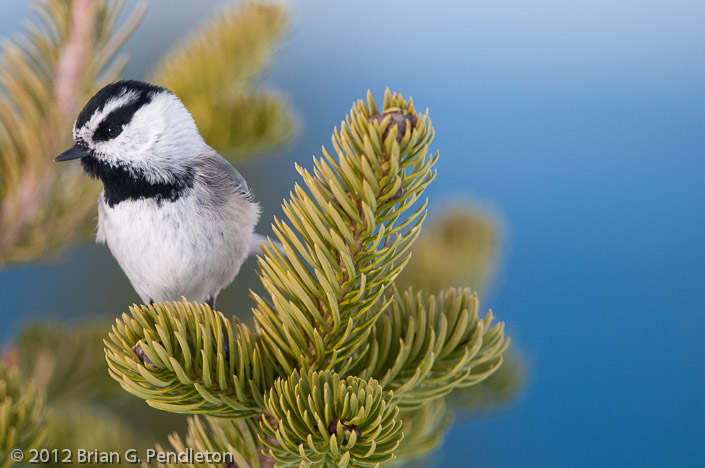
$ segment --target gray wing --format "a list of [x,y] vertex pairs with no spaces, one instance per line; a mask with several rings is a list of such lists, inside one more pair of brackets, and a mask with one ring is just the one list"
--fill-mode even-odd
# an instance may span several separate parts
[[[199,158],[196,167],[196,171],[200,184],[205,188],[214,204],[226,204],[232,202],[233,196],[253,203],[253,195],[246,182],[239,172],[226,160],[215,153]],[[253,233],[248,250],[250,255],[254,255],[263,253],[261,247],[263,243],[268,243],[267,237]],[[279,242],[272,240],[275,249],[283,253],[284,249]]]
[[206,188],[214,203],[219,204],[227,203],[232,199],[233,195],[251,202],[253,199],[253,195],[246,182],[242,176],[230,163],[217,153],[213,152],[212,154],[201,156],[197,161],[195,165],[197,179]]

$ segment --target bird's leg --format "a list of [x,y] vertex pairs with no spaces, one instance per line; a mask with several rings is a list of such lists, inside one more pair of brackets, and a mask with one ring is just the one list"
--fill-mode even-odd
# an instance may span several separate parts
[[211,309],[211,310],[215,310],[215,303],[216,297],[215,295],[211,297],[207,299],[206,299],[205,303],[209,305]]

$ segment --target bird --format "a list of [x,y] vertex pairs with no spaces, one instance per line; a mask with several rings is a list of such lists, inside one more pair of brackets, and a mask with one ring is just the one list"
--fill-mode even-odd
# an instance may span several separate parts
[[73,126],[73,146],[56,157],[55,161],[79,160],[86,175],[101,180],[103,188],[98,197],[98,216],[96,242],[106,245],[145,304],[185,299],[214,306],[219,292],[233,281],[247,256],[259,252],[264,238],[253,232],[261,212],[245,180],[235,168],[204,141],[191,115],[181,100],[166,88],[138,80],[122,80],[108,84],[91,97],[78,115]]

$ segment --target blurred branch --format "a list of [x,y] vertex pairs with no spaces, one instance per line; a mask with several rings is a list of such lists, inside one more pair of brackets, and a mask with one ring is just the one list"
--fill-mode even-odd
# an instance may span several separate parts
[[491,216],[476,209],[456,205],[448,208],[432,219],[412,248],[412,256],[407,266],[397,278],[396,283],[401,290],[411,286],[415,289],[431,292],[439,291],[450,286],[461,287],[471,287],[475,290],[481,291],[485,289],[492,278],[496,265],[499,247],[499,239],[497,223]]
[[505,354],[503,364],[498,371],[479,384],[472,387],[455,389],[446,399],[449,407],[459,419],[469,419],[478,416],[499,406],[505,405],[516,398],[524,386],[527,373],[525,359],[511,346]]
[[[202,453],[208,451],[212,453],[230,453],[234,460],[234,466],[241,468],[270,468],[273,464],[274,460],[261,453],[259,449],[259,442],[249,425],[242,421],[205,417],[191,416],[188,420],[188,431],[184,440],[177,434],[170,435],[169,440],[171,447],[178,452],[186,452],[189,448]],[[220,468],[223,464],[181,464],[159,464],[160,467],[205,467]],[[168,451],[158,444],[157,449],[161,451]]]
[[[85,403],[77,407],[54,409],[47,414],[47,439],[41,448],[50,450],[57,450],[60,455],[65,456],[68,449],[73,455],[72,461],[76,463],[76,455],[79,449],[102,452],[117,452],[123,455],[127,449],[135,449],[141,445],[131,427],[118,416],[110,412],[94,408]],[[56,467],[65,466],[61,458],[56,460],[49,457],[49,461],[39,464],[45,467]],[[112,466],[135,466],[123,459],[121,464]]]
[[55,166],[52,159],[72,143],[67,124],[75,118],[78,108],[102,85],[117,78],[125,60],[117,59],[112,67],[107,68],[117,49],[139,23],[145,10],[143,5],[136,8],[119,33],[115,33],[116,23],[124,2],[119,0],[100,2],[80,0],[42,0],[35,3],[38,25],[29,25],[17,40],[4,40],[0,62],[0,226],[0,266],[12,262],[33,260],[56,251],[92,232],[98,184],[82,175],[76,166]]
[[0,468],[8,468],[13,464],[10,454],[13,449],[20,449],[26,452],[31,449],[38,448],[45,438],[44,418],[45,414],[44,403],[44,393],[31,382],[23,379],[16,367],[0,360]]
[[395,453],[399,461],[393,465],[403,466],[405,461],[427,455],[437,448],[442,440],[443,436],[453,422],[453,415],[448,409],[444,398],[439,398],[428,402],[419,408],[401,410],[400,415],[403,425],[404,438]]
[[91,0],[74,0],[71,6],[71,23],[68,40],[60,54],[56,66],[56,73],[54,89],[54,96],[59,115],[67,120],[71,119],[77,114],[78,94],[77,87],[81,85],[85,74],[86,64],[90,60],[90,56],[97,19],[96,15],[98,3]]
[[[75,455],[77,448],[124,453],[127,448],[145,448],[153,446],[158,437],[185,424],[181,418],[146,407],[143,401],[131,398],[109,377],[102,353],[104,324],[72,326],[49,322],[44,322],[26,326],[19,337],[17,344],[7,356],[5,360],[14,362],[24,374],[30,376],[34,386],[42,395],[46,394],[47,414],[43,426],[46,437],[40,448],[55,450],[71,449]],[[51,459],[40,466],[58,466],[59,462]],[[130,466],[125,460],[124,466]]]
[[150,80],[167,87],[182,100],[193,116],[205,141],[226,157],[240,159],[280,146],[292,137],[296,129],[296,119],[281,95],[275,91],[258,89],[256,85],[259,74],[268,64],[287,27],[288,15],[284,5],[272,3],[244,2],[223,7],[183,41],[175,46],[152,73]]
[[109,398],[123,395],[118,385],[109,377],[102,354],[103,327],[98,325],[67,326],[49,322],[43,322],[25,327],[18,338],[16,352],[18,363],[23,372],[34,380],[38,386],[46,392],[52,404],[66,405],[70,402],[85,402]]

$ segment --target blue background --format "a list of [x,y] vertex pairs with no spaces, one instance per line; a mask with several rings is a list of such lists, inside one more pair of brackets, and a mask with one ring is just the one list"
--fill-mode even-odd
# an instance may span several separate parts
[[[590,1],[394,2],[309,0],[292,4],[294,18],[290,34],[265,81],[285,92],[305,123],[298,139],[286,150],[240,167],[265,208],[260,230],[265,230],[296,179],[294,161],[308,166],[352,104],[370,88],[381,101],[385,86],[412,96],[418,108],[428,107],[438,134],[434,145],[441,153],[436,180],[429,190],[431,213],[452,199],[465,197],[494,208],[503,217],[504,241],[499,277],[483,301],[506,326],[531,366],[523,394],[507,407],[452,428],[442,449],[427,461],[438,466],[508,467],[581,466],[705,466],[705,374],[703,365],[705,325],[705,1]],[[0,340],[6,344],[30,316],[82,317],[86,314],[114,317],[137,298],[105,247],[84,245],[45,265],[18,265],[0,273]],[[218,2],[180,2],[180,9],[163,0],[153,2],[144,23],[125,48],[134,58],[124,75],[141,79],[160,54]],[[0,34],[13,34],[30,11],[24,1],[3,2]],[[241,287],[228,289],[222,300],[248,314],[246,287],[255,286],[252,261],[243,268]]]

